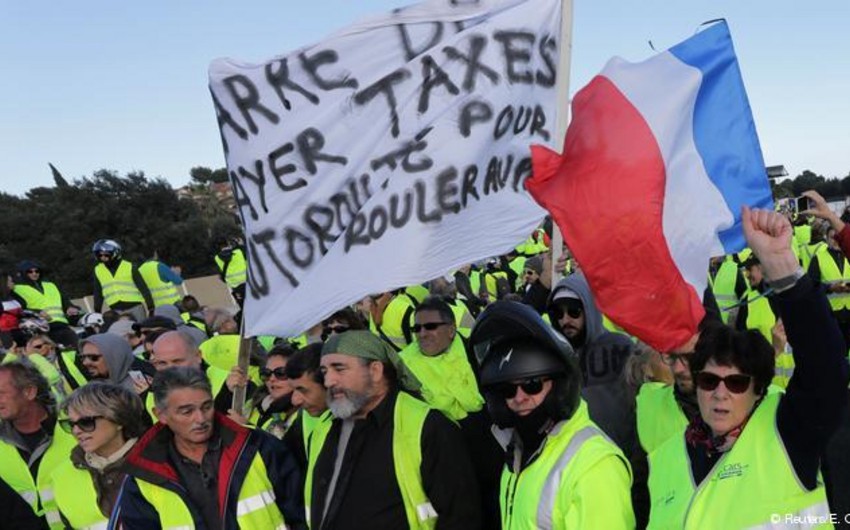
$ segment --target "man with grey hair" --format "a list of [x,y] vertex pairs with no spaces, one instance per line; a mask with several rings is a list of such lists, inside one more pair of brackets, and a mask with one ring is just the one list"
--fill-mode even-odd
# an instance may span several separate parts
[[[230,373],[218,367],[212,366],[203,359],[201,352],[192,337],[180,331],[167,331],[157,338],[153,345],[151,362],[157,371],[163,370],[171,367],[191,367],[203,371],[211,382],[212,392],[215,397],[214,404],[217,411],[225,413],[231,408],[234,388],[247,385],[246,395],[250,396],[256,387],[247,381],[247,376],[236,367],[232,367]],[[153,410],[154,402],[153,396],[149,394],[146,398],[146,405],[149,411]]]
[[36,516],[43,518],[50,526],[61,525],[61,519],[54,499],[52,474],[59,464],[68,459],[76,441],[73,437],[58,427],[55,402],[46,379],[33,364],[25,360],[0,365],[0,464],[0,478],[28,503]]
[[157,373],[152,384],[156,415],[159,421],[134,447],[127,457],[127,478],[123,484],[116,508],[110,520],[110,527],[126,530],[176,527],[230,530],[253,528],[306,528],[301,500],[301,474],[294,458],[280,441],[260,430],[245,428],[214,410],[210,381],[197,367],[168,367]]
[[321,367],[327,392],[328,405],[335,419],[317,426],[313,432],[309,448],[305,495],[311,527],[324,529],[421,528],[435,526],[441,529],[478,529],[481,525],[478,488],[460,430],[443,415],[398,387],[409,388],[414,379],[404,369],[396,353],[386,342],[365,330],[353,330],[331,336],[322,348]]

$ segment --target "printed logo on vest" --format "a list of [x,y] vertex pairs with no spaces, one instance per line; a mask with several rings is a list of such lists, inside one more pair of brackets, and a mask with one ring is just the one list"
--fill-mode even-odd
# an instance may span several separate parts
[[722,480],[730,478],[741,477],[749,466],[749,464],[733,463],[726,464],[719,469],[715,477],[715,480]]

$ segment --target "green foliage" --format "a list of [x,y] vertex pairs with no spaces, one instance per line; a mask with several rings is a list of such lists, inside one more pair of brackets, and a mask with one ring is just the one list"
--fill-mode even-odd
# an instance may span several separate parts
[[192,167],[190,171],[190,175],[194,183],[199,184],[219,183],[226,182],[229,180],[226,168],[220,168],[215,170],[202,166]]
[[850,196],[850,173],[842,179],[832,178],[826,178],[809,170],[806,170],[792,179],[788,178],[778,183],[772,180],[771,185],[775,198],[787,198],[800,196],[802,192],[813,189],[828,200],[841,200],[846,196]]
[[26,258],[38,260],[65,292],[73,297],[89,294],[92,289],[93,260],[90,250],[95,240],[103,238],[114,239],[122,245],[124,257],[138,264],[156,253],[167,265],[181,265],[186,276],[214,273],[212,238],[215,230],[238,230],[235,219],[223,207],[199,203],[187,198],[179,198],[170,184],[161,179],[147,179],[142,172],[132,172],[123,177],[112,171],[98,170],[93,176],[54,188],[39,187],[31,190],[22,198],[0,193],[0,208],[5,213],[0,218],[0,232],[5,236],[0,245],[0,262],[4,265]]

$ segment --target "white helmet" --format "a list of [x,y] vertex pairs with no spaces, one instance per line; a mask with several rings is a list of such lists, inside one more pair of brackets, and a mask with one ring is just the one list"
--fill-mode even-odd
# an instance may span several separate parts
[[96,313],[88,313],[82,316],[78,321],[78,325],[85,328],[93,328],[97,327],[98,329],[102,327],[104,323],[103,317],[101,313]]

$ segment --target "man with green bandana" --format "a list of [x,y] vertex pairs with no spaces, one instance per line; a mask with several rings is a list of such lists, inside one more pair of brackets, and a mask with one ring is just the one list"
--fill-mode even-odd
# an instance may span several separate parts
[[344,528],[348,530],[383,528],[404,529],[478,529],[481,519],[478,489],[463,439],[458,428],[443,415],[402,389],[418,390],[418,383],[399,361],[397,353],[380,339],[368,332],[352,330],[332,336],[323,346],[321,363],[328,404],[334,420],[313,433],[310,447],[305,496],[306,510],[311,528],[327,530]]

